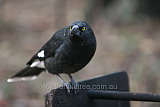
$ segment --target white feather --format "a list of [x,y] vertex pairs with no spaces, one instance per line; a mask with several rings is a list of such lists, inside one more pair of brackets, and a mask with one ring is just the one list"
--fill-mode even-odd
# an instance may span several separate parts
[[33,62],[30,66],[31,67],[35,67],[41,62],[39,61],[35,61],[37,62]]
[[34,67],[45,68],[44,63],[44,61],[37,61],[33,62],[30,66],[30,67]]
[[13,82],[24,81],[28,81],[37,79],[37,76],[32,76],[30,77],[18,77],[7,79],[7,82]]
[[45,55],[44,54],[44,50],[40,51],[37,55],[39,57],[44,57]]

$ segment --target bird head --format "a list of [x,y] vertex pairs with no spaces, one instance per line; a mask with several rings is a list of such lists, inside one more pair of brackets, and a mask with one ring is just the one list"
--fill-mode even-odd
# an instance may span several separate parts
[[76,43],[83,43],[81,44],[85,43],[83,44],[91,42],[95,42],[95,37],[93,32],[89,25],[85,22],[81,21],[76,21],[78,22],[74,22],[68,27],[69,35],[71,42]]

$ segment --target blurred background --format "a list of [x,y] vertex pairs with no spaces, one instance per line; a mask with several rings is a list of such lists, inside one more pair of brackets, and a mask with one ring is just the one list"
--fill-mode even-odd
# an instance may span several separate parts
[[[44,107],[44,95],[52,89],[54,85],[61,84],[57,77],[49,74],[41,74],[38,79],[34,81],[25,82],[9,83],[5,82],[8,78],[24,67],[26,63],[53,34],[58,30],[69,25],[74,21],[82,20],[87,21],[94,31],[97,39],[98,44],[96,54],[87,66],[79,72],[74,74],[77,81],[79,81],[114,72],[123,70],[127,70],[130,80],[130,91],[135,92],[160,93],[160,41],[160,2],[156,0],[88,0],[17,0],[0,0],[0,107]],[[135,102],[131,102],[132,107],[160,107],[160,103]],[[65,75],[63,75],[65,79],[67,79]]]

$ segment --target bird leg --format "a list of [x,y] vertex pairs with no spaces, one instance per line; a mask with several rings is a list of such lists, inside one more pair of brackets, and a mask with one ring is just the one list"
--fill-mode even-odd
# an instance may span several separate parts
[[56,74],[57,76],[65,87],[66,87],[68,93],[70,93],[70,88],[68,83],[62,79],[62,77],[58,74]]
[[77,89],[78,87],[78,82],[76,82],[73,78],[71,74],[68,74],[69,77],[71,81],[70,82],[71,85],[73,89]]

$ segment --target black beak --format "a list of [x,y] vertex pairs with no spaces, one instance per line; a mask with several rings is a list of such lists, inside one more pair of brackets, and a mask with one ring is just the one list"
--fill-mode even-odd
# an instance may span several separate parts
[[82,41],[80,28],[79,27],[78,25],[74,25],[71,30],[70,35],[71,33],[70,37],[71,41],[77,43],[78,43]]
[[80,36],[81,31],[79,30],[79,26],[78,25],[74,25],[72,28],[71,33],[72,36]]

